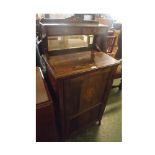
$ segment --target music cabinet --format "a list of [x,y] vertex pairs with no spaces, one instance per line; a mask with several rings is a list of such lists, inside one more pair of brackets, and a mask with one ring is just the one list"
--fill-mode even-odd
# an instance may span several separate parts
[[[73,24],[65,23],[54,23],[46,22],[44,23],[40,23],[41,27],[41,31],[44,44],[44,54],[43,58],[45,62],[47,70],[47,78],[49,84],[53,90],[55,101],[56,113],[62,139],[64,140],[68,137],[76,132],[85,128],[96,122],[100,125],[108,97],[112,84],[113,79],[113,75],[119,63],[118,61],[104,53],[100,45],[106,36],[108,31],[108,27],[104,25],[95,24],[77,23]],[[67,49],[61,51],[56,51],[55,55],[52,53],[55,51],[48,51],[48,37],[51,36],[59,36],[74,35],[94,35],[93,45],[86,48],[80,48],[82,49],[75,48],[71,50]],[[96,51],[98,45],[100,47],[98,51]]]
[[45,82],[40,68],[38,67],[36,67],[36,141],[39,142],[43,142],[58,141],[58,137],[57,130],[55,122],[55,116],[54,112],[53,103],[52,99],[47,88],[46,82]]
[[113,58],[102,52],[90,51],[81,52],[77,53],[61,55],[49,57],[48,59],[44,58],[47,68],[47,76],[51,85],[52,85],[54,91],[56,95],[58,108],[57,110],[59,118],[61,130],[62,137],[66,138],[81,129],[85,128],[91,124],[97,122],[100,124],[101,120],[106,104],[107,99],[112,85],[112,77],[118,65],[118,61]]

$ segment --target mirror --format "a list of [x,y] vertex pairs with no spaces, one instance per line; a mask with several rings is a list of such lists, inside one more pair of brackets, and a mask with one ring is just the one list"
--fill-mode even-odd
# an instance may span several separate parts
[[91,45],[93,41],[93,35],[69,35],[67,36],[49,36],[48,39],[48,51],[59,50],[67,49],[76,48],[87,47]]

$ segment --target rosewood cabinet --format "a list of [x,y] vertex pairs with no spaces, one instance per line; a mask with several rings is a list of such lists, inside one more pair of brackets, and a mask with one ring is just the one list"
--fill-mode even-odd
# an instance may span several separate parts
[[59,118],[60,125],[62,137],[66,138],[72,134],[96,122],[100,123],[106,104],[107,100],[112,84],[112,77],[118,65],[118,61],[113,58],[102,52],[90,51],[81,52],[56,56],[52,56],[47,59],[44,57],[47,69],[47,77],[54,90],[57,99],[56,103],[58,108],[57,110]]
[[36,141],[39,142],[57,141],[58,139],[57,131],[55,121],[55,116],[54,112],[53,103],[52,99],[47,88],[47,86],[45,82],[40,68],[38,66],[36,69]]

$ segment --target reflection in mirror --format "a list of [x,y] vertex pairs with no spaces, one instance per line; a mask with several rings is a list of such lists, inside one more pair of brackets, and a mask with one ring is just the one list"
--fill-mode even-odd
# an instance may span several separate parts
[[93,35],[69,35],[67,36],[49,36],[48,39],[48,51],[57,50],[69,49],[74,48],[87,47],[91,45],[93,41]]

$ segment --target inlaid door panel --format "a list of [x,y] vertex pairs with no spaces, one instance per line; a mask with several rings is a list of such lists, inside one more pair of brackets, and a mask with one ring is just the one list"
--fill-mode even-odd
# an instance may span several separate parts
[[90,108],[102,102],[102,96],[104,93],[106,82],[108,79],[109,72],[108,71],[104,72],[98,71],[100,72],[91,73],[70,79],[67,79],[64,83],[64,104],[66,113],[68,116],[75,115],[81,112],[85,111]]

